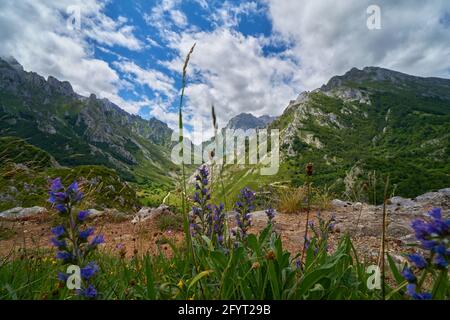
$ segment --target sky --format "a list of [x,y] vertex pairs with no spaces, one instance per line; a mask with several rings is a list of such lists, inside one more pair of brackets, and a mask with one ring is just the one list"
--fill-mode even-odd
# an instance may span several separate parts
[[[211,105],[215,105],[219,126],[224,126],[230,118],[242,112],[250,112],[257,116],[266,114],[276,116],[281,114],[289,102],[304,90],[312,90],[327,82],[332,76],[342,74],[353,67],[378,66],[420,76],[450,77],[450,0],[369,0],[265,0],[253,1],[179,0],[104,1],[90,0],[0,0],[0,56],[13,56],[29,71],[34,71],[46,77],[52,75],[61,80],[70,81],[75,91],[87,97],[91,92],[102,98],[107,98],[128,112],[147,118],[155,117],[176,129],[183,60],[192,45],[197,43],[187,70],[186,100],[183,108],[187,132],[203,122],[205,138],[212,134],[211,121]],[[376,29],[369,27],[367,20],[379,22]],[[379,10],[379,16],[368,7],[375,4]]]

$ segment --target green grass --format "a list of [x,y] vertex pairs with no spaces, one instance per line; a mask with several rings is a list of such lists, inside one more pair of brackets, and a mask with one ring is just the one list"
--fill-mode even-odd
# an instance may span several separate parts
[[[193,263],[183,249],[175,249],[175,255],[169,259],[161,253],[155,257],[147,256],[124,260],[117,255],[104,253],[96,256],[101,269],[96,284],[102,299],[310,299],[378,298],[376,292],[370,292],[364,288],[366,277],[362,270],[363,266],[351,257],[351,245],[348,239],[344,240],[334,254],[321,256],[319,260],[308,256],[307,272],[302,272],[295,266],[295,262],[282,247],[281,240],[266,230],[258,237],[251,235],[247,246],[234,249],[228,254],[219,248],[214,249],[198,242],[195,246],[197,261],[197,272],[192,269]],[[77,299],[76,295],[68,290],[56,280],[57,272],[64,269],[51,258],[50,252],[27,252],[20,258],[5,262],[0,267],[0,299]],[[346,271],[337,275],[336,270]]]
[[[361,169],[363,173],[359,178],[361,185],[368,183],[367,174],[375,170],[379,181],[388,175],[391,177],[391,186],[395,188],[395,195],[411,198],[432,190],[444,188],[450,186],[450,106],[447,101],[437,97],[428,97],[420,94],[424,89],[413,83],[406,89],[398,89],[385,83],[368,83],[361,85],[370,91],[371,105],[346,101],[328,96],[320,92],[310,93],[310,99],[303,108],[317,111],[312,115],[307,115],[302,119],[292,142],[293,155],[287,155],[288,145],[282,145],[282,161],[278,175],[266,177],[259,177],[252,173],[251,166],[227,166],[224,173],[231,194],[235,194],[237,189],[246,184],[256,187],[261,179],[261,185],[284,181],[293,186],[302,186],[306,180],[304,169],[307,163],[312,162],[316,172],[312,179],[315,186],[326,187],[339,198],[346,198],[346,187],[344,179],[354,165]],[[270,125],[269,129],[279,129],[283,140],[284,131],[294,119],[296,107],[292,107]],[[321,142],[322,147],[318,148],[305,142],[306,134],[312,135]],[[376,188],[376,199],[383,200],[383,187],[380,183]],[[358,201],[374,201],[372,190]],[[328,118],[332,113],[343,127],[340,128]],[[351,110],[351,114],[340,112],[344,109]],[[439,92],[450,98],[450,92]],[[439,88],[428,88],[434,90]]]
[[129,213],[136,211],[138,202],[135,190],[128,184],[124,182],[114,170],[101,166],[90,165],[71,167],[73,168],[55,166],[50,155],[46,152],[27,143],[21,139],[10,137],[0,138],[0,192],[4,198],[0,204],[0,211],[16,207],[25,207],[38,206],[47,207],[48,189],[49,180],[60,176],[66,185],[77,179],[86,195],[85,207],[98,209],[113,208]]

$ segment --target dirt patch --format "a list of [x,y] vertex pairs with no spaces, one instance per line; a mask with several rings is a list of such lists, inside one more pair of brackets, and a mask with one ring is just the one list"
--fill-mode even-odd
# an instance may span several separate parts
[[[105,238],[105,244],[101,246],[101,250],[130,258],[136,255],[142,255],[146,254],[155,255],[161,251],[168,255],[173,253],[168,242],[172,242],[176,245],[181,245],[184,239],[183,232],[178,230],[172,230],[160,231],[157,219],[150,219],[140,223],[134,224],[130,220],[119,222],[113,222],[106,217],[101,217],[87,223],[95,228],[97,233],[103,234]],[[43,249],[54,250],[50,244],[52,221],[51,216],[46,215],[37,220],[30,220],[18,222],[1,222],[3,228],[15,231],[9,238],[0,241],[0,257],[17,255],[25,249]],[[289,214],[277,213],[274,222],[275,229],[281,235],[284,247],[294,255],[302,251],[304,233],[306,222],[306,212],[295,214]],[[378,235],[355,235],[351,236],[354,245],[362,261],[374,263],[378,262],[381,243],[381,227]],[[398,254],[407,250],[398,239],[387,237],[387,252]],[[321,212],[323,219],[329,218],[331,214],[335,214],[337,220],[348,219],[349,210],[339,210],[331,212]],[[249,231],[257,234],[266,224],[263,216],[254,220],[254,225]],[[335,249],[343,233],[334,231],[330,235],[330,251]],[[311,213],[311,220],[317,223],[316,213]]]

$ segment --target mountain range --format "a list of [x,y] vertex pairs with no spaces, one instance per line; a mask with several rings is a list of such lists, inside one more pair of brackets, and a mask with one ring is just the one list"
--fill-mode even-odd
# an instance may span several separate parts
[[107,99],[98,99],[93,93],[88,97],[81,96],[74,92],[70,83],[66,81],[60,81],[50,75],[47,79],[33,72],[26,72],[18,62],[12,58],[0,60],[0,136],[18,136],[51,154],[59,164],[68,166],[81,165],[103,165],[114,169],[126,180],[140,182],[150,181],[168,185],[176,175],[178,167],[167,161],[170,157],[172,130],[164,123],[154,118],[147,120],[135,115],[131,115]]
[[378,202],[383,198],[384,185],[389,175],[389,192],[406,197],[413,197],[428,191],[450,186],[450,79],[417,77],[378,67],[367,67],[361,70],[354,67],[343,75],[333,77],[324,85],[316,90],[302,92],[297,98],[289,103],[280,117],[272,122],[268,127],[280,130],[283,157],[278,174],[270,177],[261,177],[257,166],[250,166],[230,169],[228,177],[233,195],[243,185],[258,187],[262,179],[267,183],[283,183],[288,181],[296,185],[301,185],[306,181],[305,168],[306,164],[311,162],[314,166],[314,174],[312,178],[314,184],[335,193],[344,193],[347,198],[359,198],[364,192],[370,199],[363,200]]
[[[365,189],[370,185],[370,175],[389,176],[393,192],[406,196],[413,196],[434,189],[450,186],[450,134],[450,79],[417,77],[378,67],[367,67],[361,70],[354,68],[341,76],[335,76],[320,88],[302,93],[289,103],[280,117],[261,116],[257,117],[249,113],[241,113],[229,121],[226,128],[235,129],[267,128],[279,129],[281,134],[282,160],[279,172],[276,176],[261,177],[257,166],[227,165],[225,172],[229,193],[234,194],[243,184],[255,187],[262,183],[290,182],[295,185],[302,185],[306,178],[303,169],[306,163],[313,162],[315,170],[314,181],[319,186],[325,186],[334,192],[344,192],[349,196],[355,193],[351,180],[366,181]],[[0,136],[18,137],[48,153],[60,166],[101,165],[114,169],[124,180],[152,186],[171,186],[179,173],[179,167],[170,161],[172,131],[165,123],[153,118],[148,120],[128,113],[110,101],[92,95],[85,97],[74,92],[70,83],[50,76],[46,79],[33,72],[26,72],[14,58],[2,58],[0,62]],[[378,180],[377,191],[383,187]]]
[[264,128],[269,124],[277,118],[268,115],[264,115],[259,117],[257,117],[250,113],[240,113],[234,117],[229,120],[225,128],[225,129],[240,130],[238,129],[245,130],[251,129]]

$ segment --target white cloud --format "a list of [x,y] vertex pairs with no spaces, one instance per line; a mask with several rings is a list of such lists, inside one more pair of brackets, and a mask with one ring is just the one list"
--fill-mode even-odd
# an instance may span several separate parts
[[[190,21],[182,10],[180,0],[160,0],[144,17],[146,22],[158,29],[158,33],[141,41],[136,37],[134,28],[125,16],[114,20],[104,14],[105,2],[93,0],[23,1],[3,0],[0,4],[0,55],[13,55],[29,70],[35,71],[45,76],[52,75],[71,82],[77,92],[86,95],[92,92],[101,97],[106,97],[128,111],[136,114],[142,106],[151,106],[151,115],[168,122],[173,129],[177,127],[178,115],[173,110],[179,88],[170,76],[153,68],[143,67],[114,53],[113,46],[120,46],[132,50],[144,50],[149,47],[164,47],[175,50],[176,58],[171,61],[155,61],[179,76],[185,55],[193,43],[197,43],[188,71],[188,85],[186,89],[185,124],[194,125],[196,115],[203,120],[207,129],[210,125],[210,106],[215,104],[220,125],[224,125],[233,116],[241,112],[251,112],[257,115],[279,115],[290,100],[303,90],[317,88],[332,76],[343,73],[351,68],[372,65],[390,68],[416,75],[431,76],[447,76],[450,65],[449,1],[437,0],[430,2],[416,0],[376,1],[381,8],[381,30],[368,30],[366,26],[366,9],[374,1],[362,0],[333,1],[329,0],[278,1],[272,0],[241,2],[236,4],[226,1],[215,8],[205,0],[195,0],[206,12],[215,30],[201,31]],[[250,18],[256,14],[266,14],[273,23],[273,34],[268,37],[245,36],[236,29],[242,19]],[[135,83],[150,87],[155,94],[155,98],[140,97],[138,101],[127,101],[119,96],[119,89],[133,90]],[[66,27],[67,7],[74,5],[81,8],[81,30],[70,30]],[[92,40],[101,45],[96,48],[116,56],[115,71],[107,62],[94,58]],[[288,49],[275,53],[264,53],[265,46],[289,43]],[[118,71],[125,73],[122,80]]]
[[[92,0],[33,1],[29,0],[19,1],[8,0],[0,2],[0,38],[2,42],[0,49],[0,55],[8,56],[12,55],[23,65],[25,69],[34,71],[44,76],[52,75],[62,80],[70,81],[76,92],[85,95],[94,93],[100,97],[106,97],[115,102],[123,101],[117,94],[123,83],[116,71],[111,68],[105,61],[94,58],[92,48],[88,43],[88,39],[93,39],[100,43],[110,46],[115,45],[123,46],[132,49],[139,49],[140,43],[132,33],[132,27],[126,25],[126,20],[122,18],[116,22],[103,14],[104,5]],[[81,30],[70,30],[67,26],[67,9],[71,6],[79,6],[81,15]]]
[[87,29],[82,26],[82,30],[86,36],[97,41],[101,44],[105,44],[109,46],[117,45],[120,46],[125,47],[131,50],[139,50],[143,48],[142,42],[133,35],[134,27],[129,25],[125,25],[126,21],[126,18],[120,17],[116,22],[109,17],[103,14],[96,13],[90,17],[89,16],[82,20],[82,21],[86,20]]
[[289,100],[297,95],[299,89],[296,75],[297,65],[289,59],[283,59],[275,55],[266,57],[263,53],[263,46],[265,39],[245,36],[238,32],[223,28],[219,28],[211,32],[184,33],[172,39],[170,46],[179,52],[179,57],[173,61],[165,62],[166,66],[177,72],[181,70],[182,62],[190,47],[195,41],[197,45],[191,58],[188,70],[188,84],[186,90],[188,101],[187,113],[191,116],[199,116],[204,119],[206,125],[210,123],[211,104],[214,104],[217,112],[219,123],[222,127],[233,116],[242,112],[251,112],[257,115],[269,114],[274,115],[280,115]]
[[124,73],[132,76],[134,81],[142,85],[144,85],[158,93],[163,93],[166,97],[171,98],[177,93],[173,86],[174,84],[174,80],[163,73],[154,69],[145,69],[139,66],[133,62],[128,60],[125,60],[114,62],[114,64],[120,71]]
[[180,28],[186,27],[188,23],[188,20],[185,14],[180,10],[178,8],[181,3],[181,0],[161,0],[158,4],[153,7],[150,13],[144,15],[144,18],[147,23],[159,29],[163,33],[166,29],[170,30],[173,24],[174,25]]
[[170,13],[171,18],[176,25],[181,28],[181,27],[185,27],[187,24],[187,18],[184,14],[184,13],[179,10],[171,10]]
[[447,71],[450,66],[450,53],[448,49],[450,41],[450,33],[440,21],[444,13],[450,11],[450,2],[442,0],[431,1],[409,0],[392,1],[382,0],[374,2],[381,7],[381,30],[368,30],[366,23],[367,15],[366,10],[374,1],[351,0],[339,2],[330,0],[318,1],[313,0],[295,1],[284,1],[268,0],[269,12],[275,31],[285,38],[293,40],[292,54],[301,61],[301,69],[297,71],[302,78],[302,84],[309,89],[313,89],[325,82],[333,75],[344,73],[352,67],[362,67],[371,65],[389,68],[415,75],[430,76],[449,76]]
[[254,14],[261,13],[262,8],[258,8],[258,4],[254,1],[250,2],[243,2],[238,5],[235,5],[226,0],[219,8],[212,13],[211,18],[217,25],[228,28],[237,26],[240,22],[241,16]]

